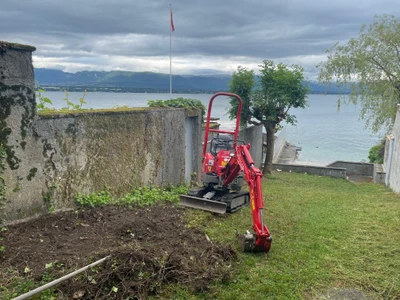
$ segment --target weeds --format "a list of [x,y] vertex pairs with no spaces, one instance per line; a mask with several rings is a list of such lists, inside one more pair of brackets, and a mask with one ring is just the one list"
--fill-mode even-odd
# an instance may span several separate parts
[[82,97],[79,98],[79,102],[80,103],[76,104],[70,100],[70,95],[67,90],[64,90],[65,96],[66,97],[62,99],[66,102],[67,106],[64,107],[57,111],[54,107],[50,107],[48,106],[53,105],[52,100],[47,97],[43,96],[46,91],[39,86],[38,82],[36,82],[36,86],[37,92],[36,91],[37,107],[37,111],[43,113],[43,112],[58,111],[80,110],[84,110],[82,105],[86,104],[85,98],[86,94],[86,89],[83,93]]
[[66,102],[67,106],[62,108],[61,111],[66,110],[80,110],[84,109],[82,107],[85,103],[86,105],[85,99],[84,101],[86,94],[86,89],[83,93],[83,96],[79,98],[79,104],[76,104],[72,102],[71,101],[69,98],[70,95],[67,90],[64,90],[65,96],[66,97],[62,99]]
[[45,90],[39,87],[38,83],[36,83],[37,92],[36,93],[37,105],[37,109],[39,112],[53,110],[55,109],[53,108],[48,107],[49,105],[53,105],[52,101],[48,98],[43,95],[45,92]]
[[115,200],[111,193],[106,190],[105,191],[101,191],[98,193],[92,193],[88,195],[85,195],[80,193],[79,192],[76,200],[78,205],[84,207],[94,207],[101,206],[109,204],[116,204]]
[[76,201],[79,206],[84,207],[94,207],[108,205],[142,206],[152,205],[159,201],[178,202],[180,194],[186,194],[188,187],[183,185],[181,186],[168,186],[164,188],[150,186],[137,188],[121,197],[114,197],[107,188],[104,190],[97,193],[92,193],[88,195],[78,194]]

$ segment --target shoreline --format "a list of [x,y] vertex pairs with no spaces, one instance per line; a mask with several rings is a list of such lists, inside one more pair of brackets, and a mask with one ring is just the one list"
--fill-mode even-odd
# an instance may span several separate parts
[[297,159],[291,164],[296,165],[313,166],[326,167],[326,166],[331,163],[328,163],[315,162],[309,161],[305,161],[297,160]]
[[[115,87],[100,87],[88,86],[60,86],[48,85],[44,84],[43,86],[40,86],[40,88],[45,89],[46,92],[59,92],[65,94],[64,90],[66,89],[70,92],[81,92],[85,91],[88,93],[94,92],[115,93],[121,93],[144,94],[170,94],[169,90],[163,89],[159,90],[155,89],[155,90],[143,88]],[[197,95],[195,94],[205,95],[212,95],[218,92],[229,92],[225,90],[210,91],[204,90],[186,90],[184,89],[180,90],[178,89],[173,91],[173,95],[176,94],[190,94]],[[314,93],[307,93],[307,95],[349,95],[346,93],[341,94],[339,93],[323,93],[318,92]]]

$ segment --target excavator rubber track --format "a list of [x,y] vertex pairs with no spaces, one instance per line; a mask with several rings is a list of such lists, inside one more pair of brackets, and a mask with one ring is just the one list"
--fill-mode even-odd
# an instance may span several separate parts
[[181,195],[179,204],[183,206],[202,210],[220,214],[232,213],[249,204],[249,198],[250,200],[249,192],[245,191],[239,191],[227,193],[224,193],[220,195],[218,193],[213,197],[211,199],[207,199],[203,197],[208,191],[204,188],[190,190],[188,195]]

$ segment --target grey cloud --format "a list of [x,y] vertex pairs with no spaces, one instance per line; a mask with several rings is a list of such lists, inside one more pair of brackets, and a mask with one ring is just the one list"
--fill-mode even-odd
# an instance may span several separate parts
[[[324,51],[337,41],[345,41],[357,35],[362,24],[372,22],[374,15],[398,11],[400,4],[397,0],[338,0],[334,1],[314,0],[268,0],[222,0],[172,0],[175,30],[173,34],[173,52],[175,56],[184,57],[199,55],[205,59],[241,56],[259,60],[266,59],[281,59],[289,62],[292,57],[316,55],[322,55]],[[0,15],[0,39],[31,44],[37,47],[36,56],[44,58],[64,58],[65,63],[73,61],[89,64],[100,63],[107,64],[106,60],[97,56],[149,57],[169,56],[169,2],[160,0],[73,0],[65,1],[43,0],[2,0]],[[105,69],[110,66],[98,65],[98,69]]]

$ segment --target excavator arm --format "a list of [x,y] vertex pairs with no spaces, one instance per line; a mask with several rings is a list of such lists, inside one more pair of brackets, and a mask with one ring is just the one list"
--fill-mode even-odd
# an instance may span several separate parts
[[247,233],[243,238],[244,240],[244,247],[245,251],[249,251],[268,252],[270,248],[272,240],[270,233],[267,227],[263,222],[263,215],[262,213],[264,206],[262,194],[262,181],[261,183],[262,173],[258,168],[254,166],[254,162],[249,152],[250,144],[246,145],[236,145],[235,150],[222,175],[223,179],[223,186],[227,186],[235,180],[241,171],[243,172],[245,180],[247,181],[250,195],[250,205],[252,212],[253,228],[254,234]]

